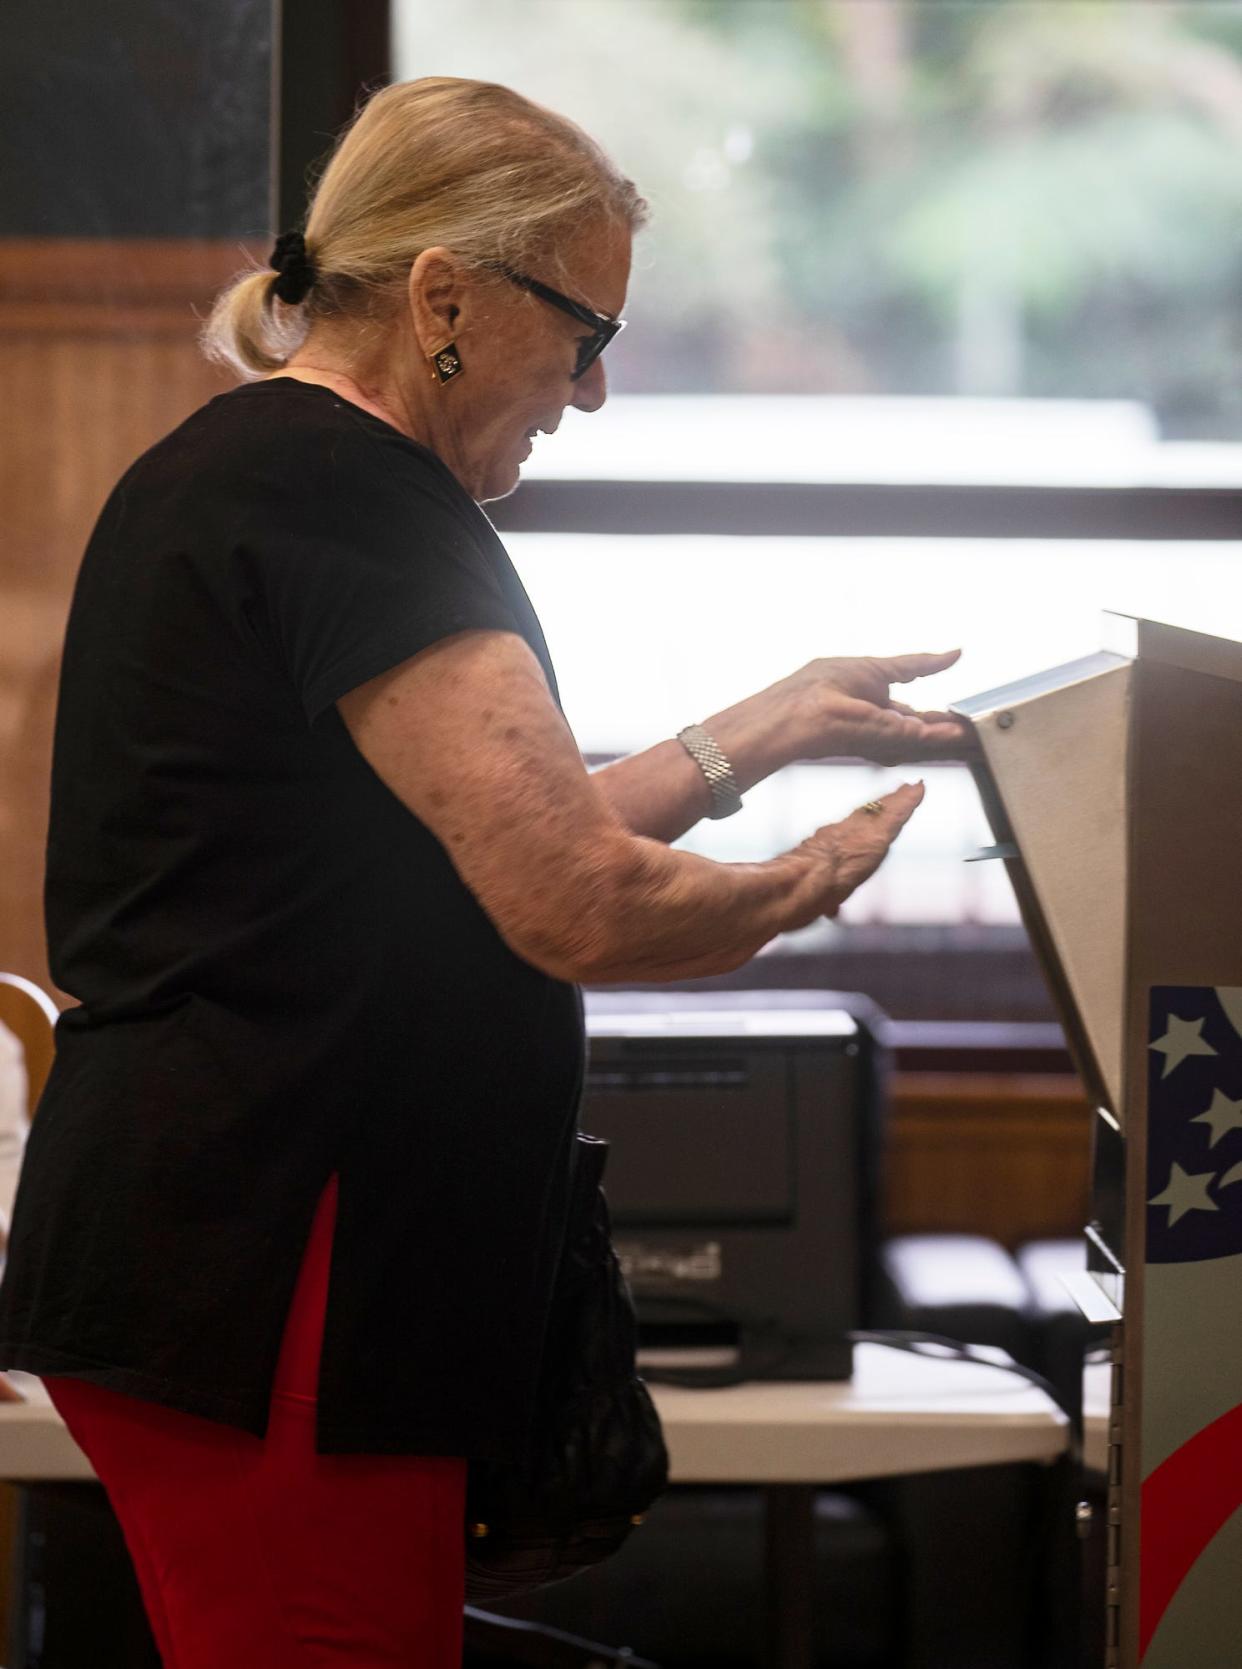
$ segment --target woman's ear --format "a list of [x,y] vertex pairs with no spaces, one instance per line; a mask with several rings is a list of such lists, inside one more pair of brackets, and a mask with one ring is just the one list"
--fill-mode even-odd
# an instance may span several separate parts
[[463,331],[466,322],[464,314],[466,300],[464,275],[452,252],[440,245],[421,252],[411,267],[408,283],[408,305],[420,351],[425,355],[433,354]]

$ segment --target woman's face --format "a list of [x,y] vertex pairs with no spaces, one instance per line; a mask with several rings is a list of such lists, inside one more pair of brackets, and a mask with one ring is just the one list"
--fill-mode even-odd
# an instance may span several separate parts
[[[572,380],[580,339],[590,332],[571,316],[517,286],[505,281],[458,293],[458,302],[440,299],[442,324],[457,344],[463,368],[461,375],[444,385],[428,387],[427,425],[431,445],[478,502],[505,496],[517,487],[522,462],[530,455],[537,431],[554,432],[568,404],[588,413],[600,409],[606,397],[606,375],[600,358],[576,381]],[[616,318],[623,310],[631,262],[631,236],[627,227],[608,222],[586,233],[568,250],[559,271],[528,273],[596,312]],[[430,348],[442,346],[443,335]]]

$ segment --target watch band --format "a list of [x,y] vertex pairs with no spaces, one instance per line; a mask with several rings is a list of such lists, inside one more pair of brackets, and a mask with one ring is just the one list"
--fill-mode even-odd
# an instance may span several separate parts
[[679,732],[676,738],[698,765],[707,781],[711,795],[711,809],[708,815],[713,820],[723,819],[741,810],[743,803],[730,762],[712,736],[698,724],[691,724]]

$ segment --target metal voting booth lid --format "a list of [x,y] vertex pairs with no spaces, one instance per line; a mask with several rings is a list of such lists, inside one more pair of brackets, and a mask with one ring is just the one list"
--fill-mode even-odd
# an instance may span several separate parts
[[1108,668],[1138,660],[1155,660],[1207,675],[1226,677],[1242,683],[1242,642],[1115,611],[1104,611],[1101,649],[1094,654],[1044,670],[951,704],[951,712],[976,721],[1097,675]]
[[1128,771],[1133,670],[1144,661],[1161,662],[1199,674],[1242,682],[1242,643],[1151,620],[1111,613],[1105,615],[1105,646],[1100,651],[953,704],[951,711],[973,722],[985,760],[974,772],[997,844],[978,856],[1005,859],[1030,936],[1059,1007],[1081,1075],[1101,1105],[1122,1118],[1128,846],[1131,809]]

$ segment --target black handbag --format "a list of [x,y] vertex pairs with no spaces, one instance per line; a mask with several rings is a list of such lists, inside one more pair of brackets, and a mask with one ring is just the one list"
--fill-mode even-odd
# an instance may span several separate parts
[[622,1545],[667,1483],[667,1456],[657,1411],[636,1369],[637,1325],[633,1304],[612,1245],[610,1219],[601,1181],[608,1154],[608,1142],[578,1133],[566,1237],[552,1300],[533,1440],[525,1462],[472,1462],[468,1476],[466,1522],[466,1599],[495,1602],[567,1578],[607,1558]]

